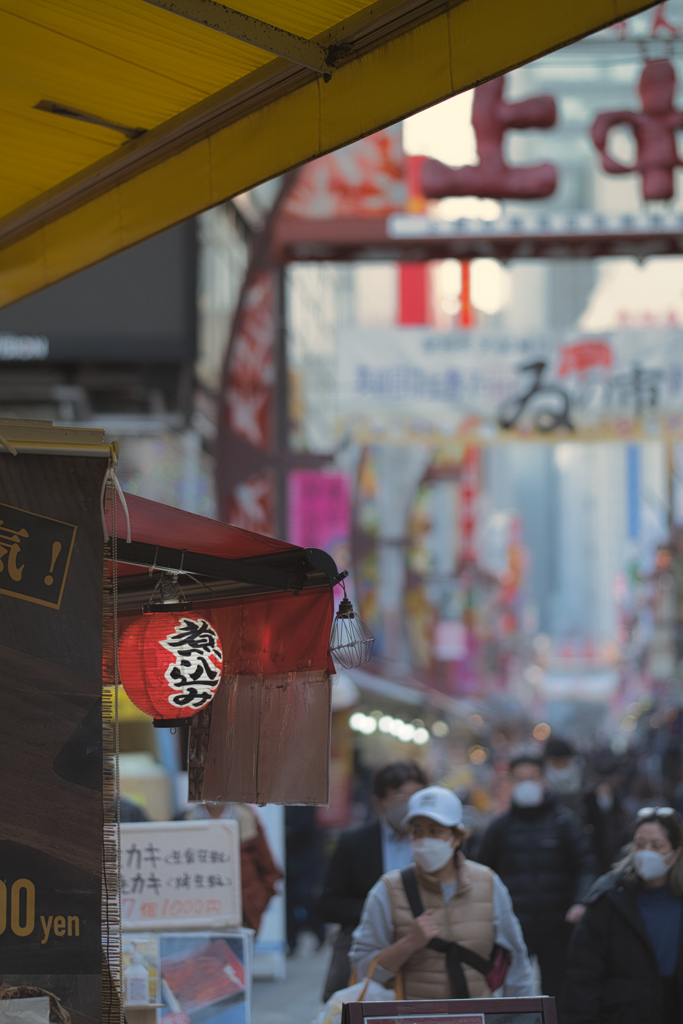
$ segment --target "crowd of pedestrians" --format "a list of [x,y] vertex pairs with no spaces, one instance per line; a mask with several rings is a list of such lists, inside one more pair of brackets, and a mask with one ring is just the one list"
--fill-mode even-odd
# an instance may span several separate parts
[[568,742],[553,737],[542,750],[520,752],[509,759],[510,808],[486,821],[473,835],[468,829],[462,801],[447,787],[431,786],[420,766],[407,760],[386,765],[374,775],[374,821],[342,833],[332,854],[318,907],[323,920],[340,925],[323,998],[372,971],[373,979],[390,988],[399,985],[405,999],[543,994],[555,996],[560,1024],[676,1024],[683,1022],[683,950],[680,939],[683,922],[683,827],[677,811],[661,799],[645,804],[624,763],[607,750],[594,755],[587,767]]

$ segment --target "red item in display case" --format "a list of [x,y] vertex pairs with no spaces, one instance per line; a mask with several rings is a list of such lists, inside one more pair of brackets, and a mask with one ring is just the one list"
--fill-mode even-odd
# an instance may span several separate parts
[[180,1009],[186,1014],[242,993],[246,987],[245,966],[223,938],[211,941],[195,952],[165,959],[161,963],[162,982]]

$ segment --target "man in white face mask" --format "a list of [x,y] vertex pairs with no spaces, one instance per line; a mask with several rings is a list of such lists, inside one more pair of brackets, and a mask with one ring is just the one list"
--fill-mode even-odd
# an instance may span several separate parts
[[544,994],[559,997],[562,987],[568,946],[573,926],[584,913],[582,902],[596,877],[595,857],[579,819],[547,793],[542,755],[532,752],[520,754],[511,760],[509,768],[512,786],[510,810],[490,823],[476,853],[477,859],[498,873],[509,890],[516,914],[520,921],[529,953],[537,955]]
[[[402,972],[406,999],[487,997],[497,985],[476,963],[489,964],[494,950],[504,950],[509,964],[502,991],[507,996],[533,995],[533,981],[521,931],[513,912],[509,894],[499,878],[488,868],[465,859],[461,847],[467,833],[463,825],[462,805],[458,797],[445,787],[433,786],[416,793],[409,799],[407,819],[415,867],[385,874],[369,892],[350,954],[360,978],[365,975],[374,957],[380,956],[373,978],[387,984],[398,971]],[[454,943],[476,957],[460,961],[454,968],[453,959],[461,956]]]
[[547,741],[544,748],[545,778],[547,792],[556,798],[557,802],[567,808],[583,820],[584,813],[583,788],[583,767],[572,744],[560,737],[551,736]]
[[391,761],[378,769],[373,779],[373,805],[378,817],[373,821],[342,833],[328,867],[319,906],[324,921],[339,923],[342,927],[335,942],[334,952],[323,993],[324,1001],[335,991],[347,986],[350,970],[348,957],[353,929],[358,924],[366,894],[384,871],[405,867],[413,861],[412,851],[405,821],[409,798],[427,784],[427,779],[421,767],[415,761]]

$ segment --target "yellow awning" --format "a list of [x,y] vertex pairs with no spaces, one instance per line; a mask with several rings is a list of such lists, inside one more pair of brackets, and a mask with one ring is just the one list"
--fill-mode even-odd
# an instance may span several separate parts
[[355,0],[242,0],[242,12],[205,0],[0,0],[0,307],[117,252],[261,182],[653,4],[653,0]]

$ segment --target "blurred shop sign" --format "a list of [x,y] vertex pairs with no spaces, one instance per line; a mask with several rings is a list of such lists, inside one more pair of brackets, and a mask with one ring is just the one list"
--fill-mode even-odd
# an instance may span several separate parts
[[542,687],[544,696],[550,700],[575,700],[597,702],[604,702],[610,699],[617,690],[619,683],[619,676],[617,671],[605,671],[593,673],[582,674],[574,673],[546,673],[543,678]]
[[312,470],[292,470],[288,478],[288,508],[289,538],[291,542],[302,547],[315,547],[323,549],[334,557],[338,563],[348,559],[348,549],[351,524],[351,484],[348,476],[343,473]]
[[121,825],[121,861],[122,923],[125,930],[158,930],[233,927],[242,924],[239,835],[237,822],[228,820],[210,821],[133,823]]
[[191,363],[196,354],[196,228],[193,221],[188,221],[0,310],[0,362],[44,361],[49,364],[80,363],[95,364],[160,364],[168,367]]
[[683,330],[671,327],[653,330],[624,330],[598,336],[518,335],[480,331],[440,331],[427,327],[390,327],[382,329],[340,329],[337,362],[339,434],[353,435],[359,442],[442,443],[445,437],[464,443],[485,443],[506,440],[622,440],[679,437],[683,432]]
[[21,335],[6,333],[0,333],[0,362],[18,362],[41,361],[47,359],[50,349],[49,339],[44,336]]
[[434,630],[434,643],[433,647],[434,657],[440,661],[462,661],[468,653],[467,638],[467,631],[465,625],[459,621],[437,621]]

